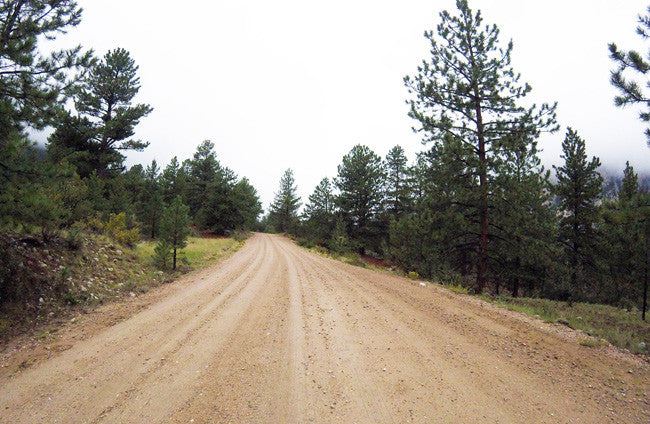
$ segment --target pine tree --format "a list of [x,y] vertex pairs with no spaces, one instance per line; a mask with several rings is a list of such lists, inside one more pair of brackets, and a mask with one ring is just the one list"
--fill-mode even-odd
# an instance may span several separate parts
[[161,224],[161,242],[169,245],[173,253],[173,269],[176,270],[177,256],[177,250],[184,248],[187,244],[188,237],[191,232],[189,225],[190,221],[189,216],[189,207],[183,204],[181,197],[177,196],[165,210]]
[[158,233],[160,221],[164,206],[163,195],[160,185],[159,167],[154,159],[146,169],[144,176],[144,184],[143,191],[138,201],[139,218],[143,225],[143,231],[149,234],[153,240]]
[[53,123],[62,105],[66,100],[66,88],[75,83],[92,61],[92,53],[82,53],[80,46],[72,49],[56,51],[47,56],[39,52],[39,43],[46,39],[52,39],[80,23],[81,10],[75,1],[65,0],[39,1],[7,0],[0,3],[0,225],[34,221],[38,204],[40,221],[55,225],[54,221],[45,220],[44,216],[59,217],[58,206],[49,211],[45,211],[52,188],[46,180],[49,173],[57,173],[52,169],[46,170],[38,157],[34,145],[29,142],[23,130],[27,127],[42,129]]
[[492,179],[500,162],[501,152],[514,149],[518,144],[528,142],[536,137],[541,130],[555,130],[555,106],[542,105],[540,109],[522,107],[517,103],[530,92],[531,86],[519,84],[519,78],[510,65],[511,41],[504,50],[499,45],[499,30],[495,25],[482,28],[481,12],[473,13],[465,0],[456,0],[459,16],[452,16],[445,10],[440,15],[442,20],[437,29],[438,37],[431,31],[424,32],[431,45],[431,60],[423,62],[415,76],[405,78],[405,84],[416,97],[411,103],[410,116],[420,123],[419,131],[424,133],[423,141],[439,144],[450,144],[454,147],[446,150],[450,155],[447,161],[458,161],[466,166],[463,173],[479,183],[469,197],[458,201],[474,211],[480,229],[476,238],[476,290],[481,291],[485,285],[487,275],[490,234]]
[[[0,143],[6,143],[10,134],[14,132],[21,132],[25,125],[40,129],[53,122],[64,99],[65,89],[75,83],[84,69],[92,63],[91,52],[81,53],[81,46],[67,50],[54,51],[49,57],[40,57],[37,44],[44,39],[52,39],[80,23],[82,10],[75,1],[65,0],[38,1],[14,0],[5,0],[0,5]],[[10,167],[0,156],[0,165]],[[82,72],[75,74],[70,70],[77,70]]]
[[383,193],[385,174],[381,158],[366,146],[356,145],[343,158],[342,162],[338,167],[338,174],[333,183],[339,191],[336,201],[341,217],[345,223],[347,231],[353,241],[358,244],[360,254],[364,254],[366,249],[379,250],[381,234],[385,229],[380,226],[379,215],[382,210]]
[[287,233],[295,231],[298,223],[298,217],[297,213],[301,204],[300,199],[296,193],[297,189],[294,178],[292,169],[287,169],[281,178],[279,191],[276,194],[273,202],[270,207],[270,219],[274,226],[276,231]]
[[409,210],[410,206],[409,177],[406,157],[403,148],[397,144],[389,152],[386,157],[386,205],[389,212],[393,218],[397,218]]
[[500,282],[507,283],[513,297],[518,297],[524,290],[526,294],[538,294],[543,290],[549,290],[543,285],[553,277],[548,273],[553,267],[553,262],[557,257],[556,241],[557,231],[557,220],[550,192],[549,172],[545,172],[537,155],[535,143],[509,153],[508,160],[503,162],[499,174],[495,179],[495,186],[499,188],[495,195],[494,207],[495,213],[491,224],[494,235],[493,261],[501,265],[495,275],[495,287],[498,295]]
[[247,178],[243,178],[234,185],[232,192],[233,213],[232,220],[232,225],[234,229],[252,230],[256,225],[258,218],[262,211],[261,203],[255,189],[250,183]]
[[197,225],[204,228],[207,221],[207,207],[209,192],[209,185],[216,179],[221,167],[214,152],[214,143],[208,140],[204,140],[198,147],[191,160],[186,161],[185,165],[189,171],[188,180],[188,204],[190,208],[190,213]]
[[102,178],[122,171],[124,157],[120,152],[130,150],[141,151],[148,146],[147,142],[131,139],[134,134],[135,128],[141,118],[145,117],[153,110],[148,104],[140,104],[132,105],[132,101],[140,88],[139,79],[136,75],[138,68],[128,51],[118,48],[107,53],[102,60],[94,64],[89,73],[83,80],[81,85],[75,89],[75,107],[78,113],[89,120],[93,128],[89,141],[95,146],[98,153],[96,160],[98,164],[97,172]]
[[305,207],[304,214],[306,220],[305,224],[310,237],[320,244],[326,244],[330,237],[333,229],[334,221],[334,197],[330,181],[327,177],[324,177],[315,188],[313,193],[309,197],[309,201]]
[[[626,51],[619,50],[615,43],[609,43],[610,56],[617,66],[617,69],[611,71],[610,83],[620,92],[614,99],[615,106],[624,107],[633,104],[640,104],[645,107],[645,111],[639,113],[639,118],[644,122],[650,122],[650,99],[644,94],[640,85],[636,81],[629,79],[624,76],[625,71],[630,70],[645,77],[650,69],[650,63],[647,58],[644,59],[643,55],[634,50]],[[639,15],[638,20],[637,33],[646,41],[650,36],[650,5],[645,15]],[[648,147],[650,147],[650,128],[646,128],[645,134],[646,134]],[[643,85],[648,87],[649,81],[645,81]]]
[[162,173],[160,179],[160,183],[163,194],[163,198],[166,203],[171,203],[176,196],[180,196],[185,199],[188,182],[188,171],[185,166],[182,166],[178,161],[176,155],[165,168]]
[[629,165],[629,161],[627,161],[626,166],[624,170],[624,175],[622,181],[622,187],[618,197],[620,201],[624,202],[628,202],[632,200],[638,193],[639,189],[638,179],[638,175],[634,171],[633,167]]
[[597,170],[600,165],[599,159],[595,156],[588,162],[585,150],[585,143],[572,128],[568,128],[565,139],[562,144],[563,153],[561,157],[566,162],[560,167],[553,166],[556,172],[557,182],[553,189],[560,199],[560,210],[565,213],[560,222],[560,239],[565,247],[566,256],[571,275],[571,291],[577,291],[584,290],[584,275],[587,268],[594,270],[596,266],[594,253],[597,245],[595,227],[598,220],[598,211],[597,202],[601,192],[602,178]]

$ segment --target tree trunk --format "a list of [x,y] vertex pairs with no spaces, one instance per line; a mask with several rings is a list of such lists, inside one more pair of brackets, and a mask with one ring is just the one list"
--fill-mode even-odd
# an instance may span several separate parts
[[174,247],[173,252],[173,270],[176,270],[176,263],[177,255],[177,251],[176,247]]
[[645,257],[645,275],[643,278],[643,312],[641,312],[641,319],[645,321],[645,313],[648,308],[648,256],[650,256],[650,252],[648,252],[648,245],[646,240]]
[[512,297],[517,298],[519,294],[519,278],[518,276],[514,278],[513,283],[512,293]]
[[477,293],[481,293],[485,285],[487,265],[487,255],[488,233],[489,224],[488,217],[488,198],[487,175],[487,165],[485,143],[480,106],[477,102],[476,110],[477,116],[478,140],[479,144],[478,148],[479,162],[479,188],[480,194],[479,205],[480,232],[478,248],[478,255],[476,289]]

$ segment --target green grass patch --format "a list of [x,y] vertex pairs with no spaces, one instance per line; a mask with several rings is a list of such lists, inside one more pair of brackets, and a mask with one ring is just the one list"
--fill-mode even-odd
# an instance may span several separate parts
[[[237,241],[233,238],[206,238],[190,237],[187,246],[181,250],[178,256],[180,263],[186,264],[190,269],[194,269],[202,267],[217,260],[225,254],[238,248],[243,243]],[[136,248],[136,255],[140,263],[151,263],[152,258],[157,241],[148,241],[139,243]]]
[[461,294],[468,294],[468,290],[467,287],[465,287],[459,284],[454,284],[448,283],[450,284],[443,284],[443,288],[444,287],[456,293]]
[[600,346],[600,339],[604,339],[616,346],[627,349],[635,353],[646,355],[650,354],[648,347],[650,340],[650,323],[641,320],[641,313],[637,310],[628,310],[605,305],[582,303],[570,303],[543,299],[499,297],[489,297],[483,296],[483,298],[504,307],[538,317],[546,322],[561,323],[571,328],[579,330],[594,338],[587,338],[580,343],[586,346]]

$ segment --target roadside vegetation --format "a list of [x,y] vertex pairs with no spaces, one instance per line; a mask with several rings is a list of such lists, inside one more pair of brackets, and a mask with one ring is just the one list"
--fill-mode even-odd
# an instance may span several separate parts
[[[607,305],[577,302],[570,302],[538,298],[513,297],[505,295],[481,294],[479,298],[505,308],[523,313],[546,322],[560,324],[585,333],[585,338],[579,343],[592,347],[600,347],[608,343],[636,354],[650,355],[650,323],[639,319],[641,311],[635,307],[628,309]],[[369,257],[363,257],[355,252],[335,252],[304,239],[292,237],[299,245],[319,255],[352,265],[420,281],[420,275],[415,271],[406,272],[390,262],[385,262]],[[458,294],[471,295],[467,283],[462,281],[462,275],[450,274],[445,277],[428,283],[436,283]]]
[[243,244],[243,240],[230,237],[208,238],[190,237],[187,245],[179,254],[179,265],[175,271],[170,267],[160,269],[154,261],[155,241],[143,241],[129,247],[104,234],[83,233],[76,236],[78,242],[83,245],[71,249],[65,238],[54,239],[45,246],[34,246],[30,239],[11,239],[14,256],[19,265],[20,282],[14,286],[13,300],[0,303],[0,340],[7,339],[23,332],[40,327],[53,320],[61,320],[80,311],[88,311],[101,304],[142,294],[160,285],[174,280],[183,274],[206,266],[234,252]]
[[[605,175],[599,158],[587,155],[587,143],[575,128],[567,127],[557,140],[563,144],[559,164],[547,170],[541,163],[537,143],[542,132],[558,133],[555,102],[532,105],[528,99],[532,89],[512,67],[513,43],[500,38],[498,26],[485,23],[480,12],[472,10],[467,0],[456,1],[457,10],[441,12],[437,28],[424,32],[431,53],[415,71],[404,78],[411,118],[426,147],[410,162],[399,144],[380,157],[370,146],[358,144],[342,157],[335,176],[322,178],[302,208],[292,170],[287,170],[268,215],[263,220],[267,231],[293,234],[300,244],[352,264],[366,266],[371,262],[388,263],[408,276],[441,283],[456,292],[481,295],[502,305],[568,325],[632,351],[647,354],[648,334],[647,319],[650,261],[650,175],[639,175],[629,162],[615,175]],[[611,82],[620,94],[614,99],[617,106],[634,105],[643,108],[650,104],[642,92],[647,82],[645,54],[621,50],[611,43]],[[638,33],[645,37],[650,27],[650,13],[639,17]],[[641,121],[650,121],[649,114],[642,112]]]
[[515,311],[519,311],[551,323],[558,323],[574,329],[580,330],[594,338],[586,338],[580,343],[587,346],[598,347],[602,345],[601,338],[618,347],[626,349],[634,353],[646,355],[650,354],[648,347],[650,340],[650,322],[639,320],[640,312],[637,308],[627,309],[604,305],[574,302],[574,303],[535,298],[515,298],[504,296],[481,296],[486,300]]
[[[82,10],[75,0],[32,1],[10,0],[0,4],[0,187],[0,337],[6,337],[32,326],[64,316],[70,308],[85,308],[124,296],[134,296],[192,269],[206,264],[239,246],[233,238],[201,239],[188,237],[192,234],[245,237],[246,232],[256,226],[261,207],[256,191],[248,181],[219,162],[212,142],[205,140],[198,146],[194,155],[184,160],[174,157],[163,168],[155,159],[146,165],[126,166],[126,153],[145,150],[151,141],[135,138],[136,128],[154,109],[150,104],[135,102],[141,86],[138,66],[128,50],[116,47],[97,57],[89,46],[50,52],[40,50],[42,40],[53,40],[81,22]],[[30,136],[30,130],[46,130],[50,134],[45,146],[36,144]]]

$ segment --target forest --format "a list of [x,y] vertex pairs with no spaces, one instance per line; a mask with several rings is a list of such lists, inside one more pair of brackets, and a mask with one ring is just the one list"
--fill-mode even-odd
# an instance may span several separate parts
[[[442,12],[437,30],[425,32],[432,54],[403,82],[414,125],[426,147],[411,164],[399,143],[382,157],[365,144],[356,145],[342,159],[335,176],[324,177],[305,202],[296,195],[297,183],[290,168],[286,171],[267,214],[260,220],[262,205],[252,184],[218,161],[215,144],[204,140],[191,158],[174,158],[167,164],[125,165],[128,152],[145,150],[150,142],[134,138],[137,126],[156,106],[133,101],[141,85],[136,62],[128,51],[117,46],[100,57],[81,46],[46,54],[38,48],[42,39],[52,39],[80,23],[82,10],[74,0],[12,1],[0,4],[0,244],[0,304],[39,295],[25,292],[25,280],[35,271],[15,253],[18,243],[45,249],[56,243],[78,248],[83,233],[109,232],[117,242],[132,246],[143,239],[157,239],[156,255],[175,260],[190,231],[226,236],[236,231],[263,230],[295,235],[303,245],[378,259],[433,281],[454,281],[476,293],[489,292],[576,302],[603,303],[638,310],[644,320],[647,306],[650,222],[650,186],[630,165],[620,171],[621,178],[605,185],[599,158],[586,155],[586,141],[573,128],[558,128],[555,103],[529,106],[526,97],[532,91],[511,66],[512,43],[502,43],[497,25],[485,25],[479,12],[472,11],[466,1],[459,0],[457,13]],[[613,85],[618,89],[617,106],[642,105],[641,121],[650,121],[650,104],[636,78],[644,78],[649,66],[644,55],[610,45]],[[537,141],[542,132],[562,132],[562,164],[546,170],[539,159]],[[44,148],[31,139],[29,130],[52,130]],[[639,21],[639,34],[645,38],[650,28],[650,11]]]
[[[38,50],[38,43],[44,38],[51,38],[80,23],[82,9],[73,1],[7,1],[0,6],[0,181],[0,292],[0,305],[42,298],[51,281],[43,281],[35,259],[18,255],[18,247],[33,247],[46,251],[54,246],[66,245],[72,250],[82,250],[85,234],[105,233],[118,243],[131,247],[143,239],[157,239],[156,258],[164,268],[171,259],[176,269],[177,250],[185,246],[189,234],[205,232],[220,235],[254,228],[262,209],[256,190],[247,180],[219,162],[212,141],[204,140],[191,158],[174,158],[167,164],[152,163],[125,167],[127,152],[145,150],[150,143],[134,138],[138,123],[153,111],[152,105],[133,102],[141,86],[136,62],[126,50],[118,47],[110,50],[102,57],[96,57],[93,51],[80,47],[54,52],[47,56]],[[45,148],[31,140],[28,129],[40,130],[51,129]],[[71,288],[59,286],[58,291],[64,296]]]
[[[452,281],[473,291],[579,302],[603,303],[641,311],[640,316],[645,320],[647,307],[650,218],[650,187],[647,176],[642,179],[628,163],[616,178],[602,176],[600,159],[586,156],[586,142],[573,128],[566,128],[562,145],[562,164],[546,170],[538,157],[537,140],[541,132],[557,132],[555,104],[527,107],[524,101],[531,89],[510,65],[513,43],[500,44],[497,25],[484,25],[480,13],[471,11],[466,1],[457,1],[458,16],[443,11],[437,31],[424,32],[433,53],[413,74],[403,79],[409,93],[410,113],[427,149],[418,154],[414,163],[409,163],[402,147],[397,144],[382,158],[367,145],[355,145],[338,165],[337,176],[322,178],[302,209],[291,168],[285,172],[265,223],[269,230],[296,234],[306,246],[318,245],[339,253],[351,252],[389,261],[402,269],[435,281]],[[639,119],[649,121],[648,101],[634,77],[644,75],[649,65],[640,53],[621,51],[612,43],[609,47],[614,65],[610,80],[620,93],[614,100],[616,105],[641,104],[645,109]],[[639,17],[638,33],[645,37],[650,25],[650,14]]]

